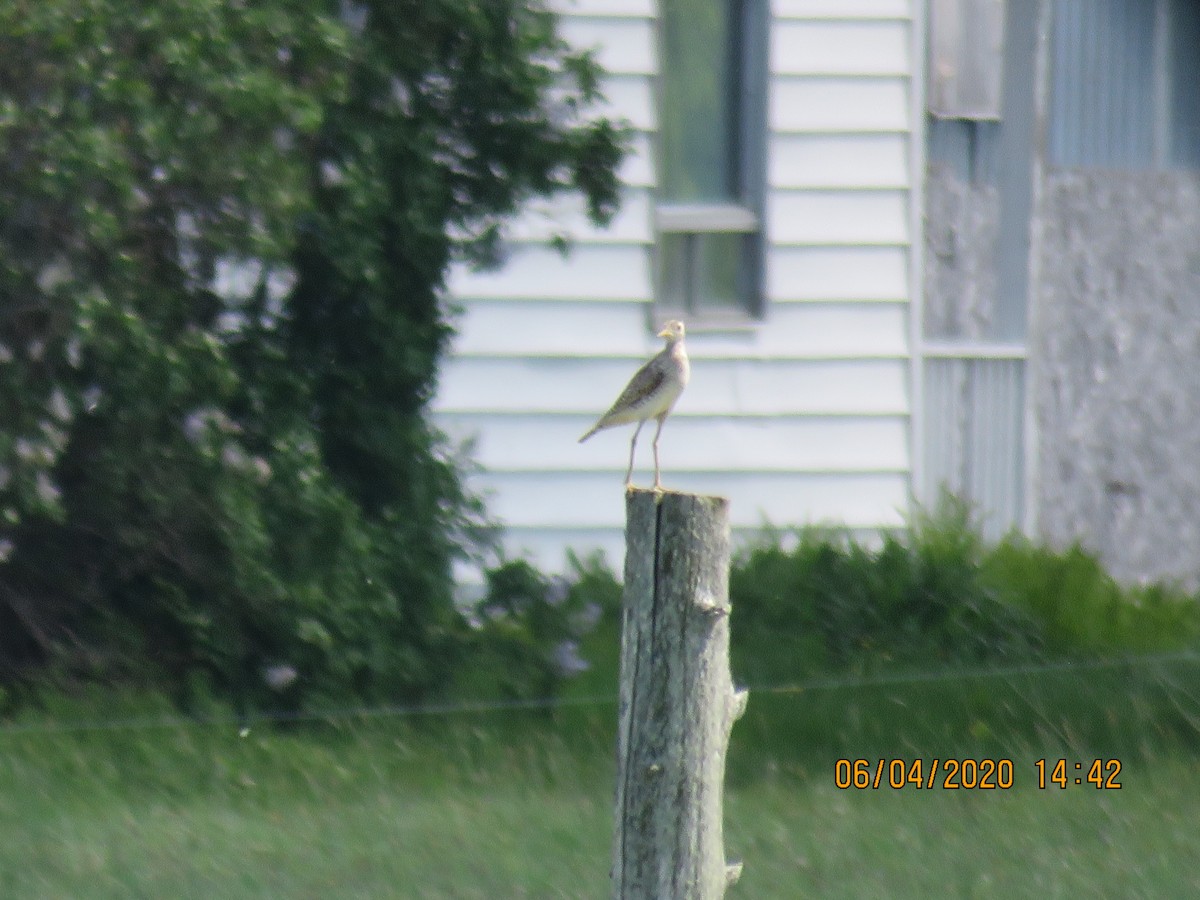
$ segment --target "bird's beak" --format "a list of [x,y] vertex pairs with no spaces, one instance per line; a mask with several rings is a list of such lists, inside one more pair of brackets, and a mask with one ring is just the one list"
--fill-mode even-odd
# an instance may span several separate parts
[[659,332],[657,336],[664,339],[672,337],[672,332],[668,329],[664,328],[663,330]]

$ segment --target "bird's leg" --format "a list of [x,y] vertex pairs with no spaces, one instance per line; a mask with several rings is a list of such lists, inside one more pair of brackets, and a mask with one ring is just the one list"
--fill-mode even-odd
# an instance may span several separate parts
[[634,465],[636,442],[641,429],[646,420],[641,420],[638,424],[632,436],[629,464],[625,478],[625,485],[627,490],[633,489],[632,478],[632,473]]
[[661,492],[663,489],[661,482],[658,444],[659,446],[659,438],[666,418],[665,414],[657,417],[658,424],[653,443],[653,451],[655,470],[655,482],[654,489]]

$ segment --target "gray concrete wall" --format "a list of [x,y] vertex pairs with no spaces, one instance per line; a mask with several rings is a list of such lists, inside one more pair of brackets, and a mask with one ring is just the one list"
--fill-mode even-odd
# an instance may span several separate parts
[[1100,554],[1116,577],[1129,581],[1153,578],[1177,579],[1194,588],[1200,583],[1200,174],[1054,170],[1047,174],[1044,197],[1041,281],[1034,288],[1034,318],[1031,343],[1039,451],[1036,497],[1039,531],[1058,546],[1077,541]]
[[926,186],[924,335],[930,339],[980,339],[990,332],[997,279],[996,275],[995,252],[999,213],[999,201],[996,188],[987,184],[969,184],[947,166],[931,163],[928,169]]

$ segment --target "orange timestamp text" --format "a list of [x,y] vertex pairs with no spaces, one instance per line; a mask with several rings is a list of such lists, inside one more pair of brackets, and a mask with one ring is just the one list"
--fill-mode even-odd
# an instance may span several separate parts
[[1039,759],[1034,764],[1037,775],[1039,789],[1045,790],[1056,786],[1064,791],[1069,785],[1080,786],[1090,786],[1100,790],[1111,790],[1123,788],[1119,778],[1123,766],[1119,759],[1099,759],[1076,761],[1060,758],[1056,760],[1048,759]]
[[905,788],[955,790],[1008,790],[1014,786],[1014,765],[1011,759],[935,758],[918,758],[910,760],[881,758],[876,760],[839,758],[835,762],[835,786],[839,789],[900,789]]

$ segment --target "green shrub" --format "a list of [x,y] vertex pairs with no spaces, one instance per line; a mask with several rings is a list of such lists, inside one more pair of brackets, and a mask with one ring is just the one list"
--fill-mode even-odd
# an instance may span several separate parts
[[777,683],[820,673],[870,670],[896,664],[967,663],[1031,658],[1041,645],[1041,631],[1032,616],[1002,600],[1000,592],[981,577],[981,542],[961,518],[924,517],[915,522],[907,541],[888,534],[874,551],[841,533],[814,529],[801,530],[795,549],[786,552],[775,535],[737,557],[731,573],[732,655],[736,675],[749,683]]
[[982,563],[984,579],[1002,593],[1010,605],[1027,611],[1042,625],[1048,650],[1060,654],[1140,652],[1179,649],[1195,643],[1200,633],[1200,611],[1196,597],[1170,585],[1159,583],[1133,587],[1119,586],[1096,557],[1077,545],[1063,552],[1036,545],[1021,536],[1009,537],[990,550]]
[[597,225],[617,212],[626,130],[601,114],[601,69],[591,53],[570,49],[541,0],[328,3],[324,0],[148,2],[46,0],[32,4],[0,3],[0,105],[4,144],[0,229],[0,684],[8,691],[59,671],[74,681],[151,684],[181,694],[208,692],[244,708],[415,701],[442,691],[461,649],[451,573],[480,523],[480,505],[466,493],[455,454],[433,426],[428,408],[452,331],[443,283],[454,259],[485,263],[500,258],[502,224],[533,198],[578,194]]
[[486,572],[486,591],[468,615],[472,625],[467,649],[455,677],[454,693],[464,699],[536,700],[557,697],[568,680],[592,668],[591,652],[605,655],[605,647],[587,643],[603,623],[605,635],[615,634],[614,625],[619,615],[621,587],[597,556],[584,562],[571,557],[572,577],[546,576],[525,560],[507,561]]
[[770,532],[735,559],[729,584],[733,606],[731,652],[735,676],[749,684],[779,684],[821,674],[874,671],[883,667],[994,666],[1029,660],[1176,650],[1196,645],[1200,637],[1200,606],[1195,597],[1171,585],[1119,586],[1095,557],[1077,546],[1061,552],[1013,535],[994,546],[985,545],[965,503],[946,497],[933,512],[919,511],[902,535],[884,535],[878,549],[870,549],[843,532],[812,528],[799,531],[794,548],[785,550],[781,533]]
[[[843,530],[813,527],[790,533],[770,530],[734,557],[730,575],[732,665],[736,681],[754,686],[788,685],[819,677],[948,668],[977,671],[1023,663],[1177,650],[1200,643],[1200,606],[1193,595],[1168,585],[1120,586],[1096,559],[1078,546],[1059,552],[1014,535],[992,546],[985,544],[966,504],[947,498],[932,512],[918,511],[904,532],[884,535],[876,547],[862,543]],[[489,573],[487,594],[476,609],[471,651],[455,682],[458,696],[528,698],[572,693],[577,696],[607,695],[615,691],[619,661],[621,584],[600,557],[581,562],[573,557],[568,579],[551,579],[524,562],[507,563]],[[563,645],[575,655],[574,665],[563,667]]]

